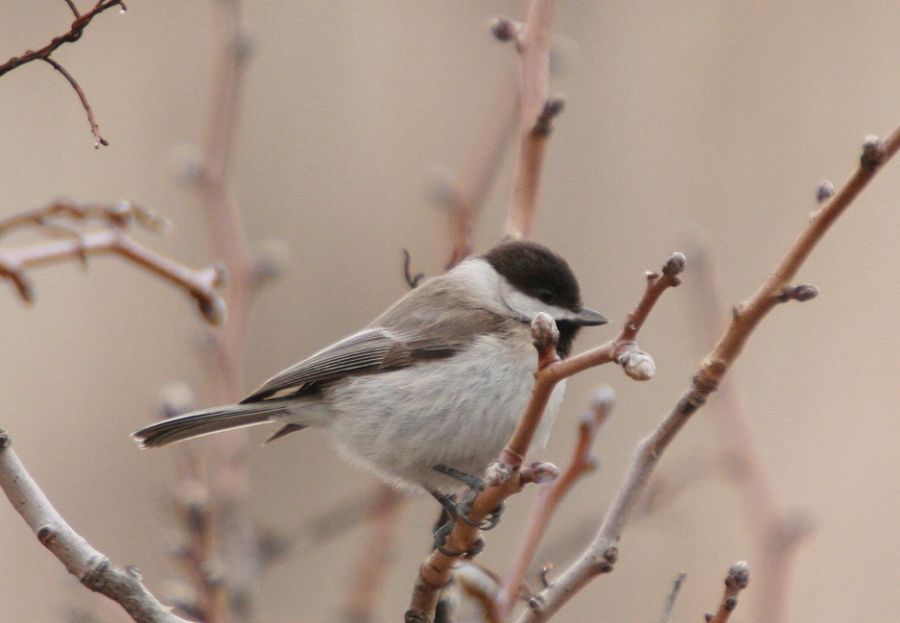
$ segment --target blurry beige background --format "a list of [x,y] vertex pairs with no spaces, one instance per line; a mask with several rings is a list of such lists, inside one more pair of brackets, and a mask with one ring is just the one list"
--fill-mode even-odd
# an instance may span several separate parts
[[[689,241],[707,248],[729,305],[750,294],[804,223],[822,177],[841,183],[851,170],[865,134],[887,134],[900,120],[900,5],[885,2],[560,2],[556,29],[565,62],[551,89],[567,97],[547,158],[536,238],[566,254],[582,280],[584,299],[614,320],[613,327],[584,333],[581,348],[610,337],[641,290],[642,274]],[[496,14],[522,15],[520,4],[507,2],[277,2],[246,2],[247,28],[254,42],[238,138],[235,183],[251,240],[281,238],[292,250],[289,270],[260,294],[253,311],[246,389],[298,358],[365,323],[406,289],[400,275],[400,249],[409,248],[419,271],[439,273],[448,250],[444,215],[428,202],[434,164],[459,169],[514,55],[488,35],[486,20]],[[795,622],[892,619],[899,614],[900,518],[898,279],[900,164],[892,163],[825,240],[800,277],[822,290],[817,301],[780,307],[758,331],[733,376],[783,505],[812,516],[817,530],[797,553],[790,615]],[[115,259],[96,258],[85,273],[75,264],[34,271],[38,303],[26,309],[5,284],[1,295],[0,425],[11,433],[18,453],[70,523],[115,561],[139,565],[150,588],[162,594],[178,570],[166,553],[178,540],[165,499],[173,474],[171,453],[138,451],[127,434],[156,416],[158,389],[172,378],[203,383],[196,347],[203,327],[183,294]],[[35,63],[0,78],[0,188],[3,214],[41,205],[61,195],[83,200],[131,199],[159,210],[177,225],[169,238],[148,242],[197,267],[213,260],[195,195],[174,177],[183,145],[203,139],[211,61],[208,1],[132,1],[125,16],[110,10],[55,56],[81,81],[111,147],[96,152],[75,94],[47,65]],[[714,475],[690,485],[668,508],[629,527],[615,573],[596,581],[566,608],[557,620],[656,621],[676,572],[688,572],[675,620],[694,621],[718,603],[722,575],[734,560],[754,555],[738,500],[728,479]],[[545,556],[561,564],[589,538],[637,443],[675,401],[708,346],[695,338],[690,268],[683,287],[665,298],[640,340],[655,355],[660,374],[649,385],[630,382],[613,366],[590,372],[574,381],[546,457],[563,463],[572,444],[576,419],[595,385],[613,383],[621,399],[600,440],[603,468],[580,486],[547,538],[567,553]],[[374,479],[340,462],[314,430],[252,453],[253,512],[262,524],[299,539],[306,520],[370,490]],[[64,621],[72,611],[99,602],[71,580],[4,501],[0,505],[0,621]],[[344,601],[341,593],[367,532],[358,529],[317,547],[300,546],[262,580],[261,622],[335,621]],[[380,608],[384,621],[400,620],[437,506],[423,496],[407,505]],[[0,55],[4,60],[65,30],[71,20],[63,2],[0,3]],[[715,397],[675,442],[660,469],[674,474],[715,452]],[[505,569],[530,497],[515,498],[481,561]],[[510,185],[511,155],[506,161],[478,226],[477,249],[497,241]],[[122,620],[113,608],[98,604],[105,621]],[[750,609],[741,608],[734,619],[750,621]]]

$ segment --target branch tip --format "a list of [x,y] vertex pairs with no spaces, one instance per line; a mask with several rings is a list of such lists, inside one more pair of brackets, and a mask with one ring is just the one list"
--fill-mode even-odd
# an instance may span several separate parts
[[502,16],[494,17],[490,22],[490,29],[495,38],[499,41],[505,42],[517,39],[521,32],[522,24]]
[[725,580],[725,585],[742,590],[748,586],[750,577],[750,564],[746,561],[738,561],[731,567]]
[[[684,253],[680,252],[675,252],[666,262],[662,270],[663,274],[671,279],[678,276],[685,270],[687,259]],[[676,286],[679,284],[673,281],[672,285]]]
[[595,413],[608,414],[614,408],[616,400],[616,395],[614,389],[608,385],[603,385],[596,390],[592,396],[590,402],[590,408]]
[[541,352],[551,345],[555,346],[558,342],[559,336],[559,330],[555,322],[551,316],[543,312],[539,312],[534,317],[531,323],[531,329],[534,346]]

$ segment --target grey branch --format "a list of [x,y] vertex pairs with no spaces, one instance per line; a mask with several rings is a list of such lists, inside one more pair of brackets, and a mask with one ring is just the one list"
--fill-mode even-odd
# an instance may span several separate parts
[[135,567],[119,568],[68,525],[30,475],[11,447],[11,441],[6,431],[0,430],[0,485],[12,505],[33,531],[42,545],[61,561],[69,572],[90,590],[101,593],[120,604],[136,623],[190,623],[174,615],[144,587],[140,574]]

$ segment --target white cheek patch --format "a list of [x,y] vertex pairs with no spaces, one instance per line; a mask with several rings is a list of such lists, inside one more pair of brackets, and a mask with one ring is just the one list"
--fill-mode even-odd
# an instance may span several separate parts
[[545,304],[540,300],[527,295],[511,285],[506,279],[501,278],[499,289],[501,298],[506,305],[524,320],[529,321],[539,312],[547,313],[555,320],[569,320],[577,318],[579,314],[558,306]]

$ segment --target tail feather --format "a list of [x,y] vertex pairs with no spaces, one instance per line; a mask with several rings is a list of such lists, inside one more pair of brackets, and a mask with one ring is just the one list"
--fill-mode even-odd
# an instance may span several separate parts
[[157,447],[221,431],[259,424],[267,422],[272,415],[285,412],[284,405],[260,404],[244,404],[213,408],[174,417],[153,424],[137,431],[131,435],[143,448]]

